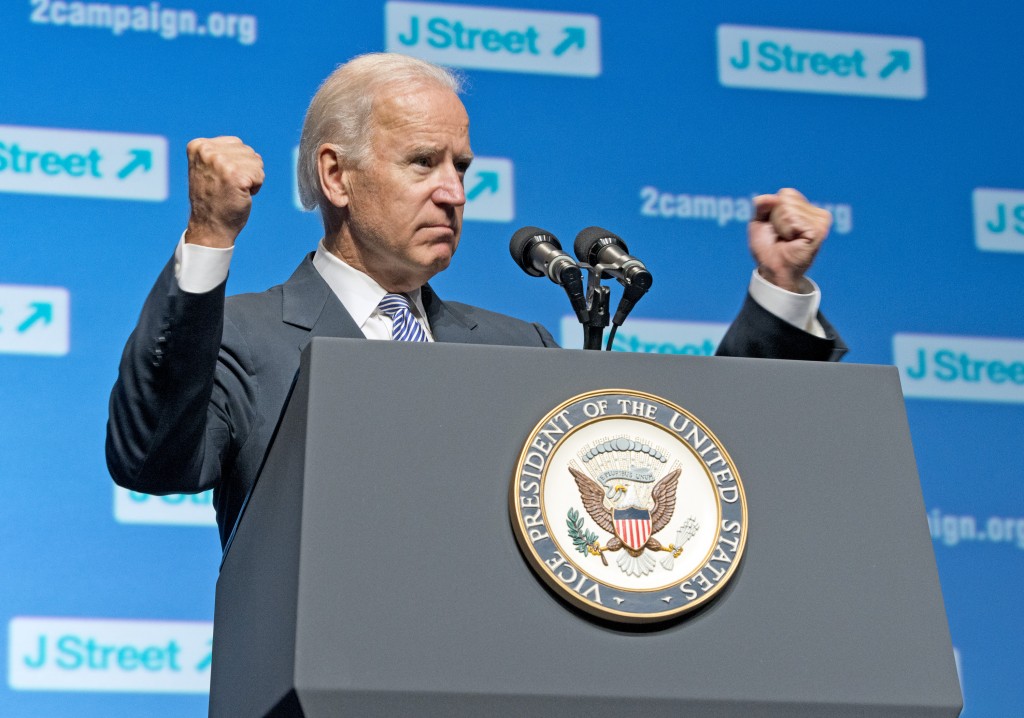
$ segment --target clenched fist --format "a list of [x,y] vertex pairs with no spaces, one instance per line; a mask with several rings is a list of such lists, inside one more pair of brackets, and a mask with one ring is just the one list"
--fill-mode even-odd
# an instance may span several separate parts
[[213,247],[230,248],[247,222],[252,207],[252,198],[260,189],[264,180],[263,162],[259,154],[236,137],[219,137],[211,139],[197,138],[187,144],[191,212],[185,236],[185,242]]
[[832,221],[831,213],[810,204],[802,194],[795,189],[783,188],[778,193],[754,197],[755,214],[748,226],[748,239],[750,250],[758,266],[758,272],[766,280],[788,291],[797,292],[805,291],[803,278],[828,234]]

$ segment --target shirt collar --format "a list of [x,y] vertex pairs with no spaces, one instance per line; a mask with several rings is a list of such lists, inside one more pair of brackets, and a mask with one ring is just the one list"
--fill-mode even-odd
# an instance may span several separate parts
[[[327,250],[321,238],[313,258],[313,265],[345,308],[357,325],[362,329],[370,318],[376,314],[379,303],[388,292],[370,276],[346,263],[336,255]],[[418,288],[406,293],[412,304],[414,313],[420,321],[425,319],[426,313],[422,301],[422,291]]]

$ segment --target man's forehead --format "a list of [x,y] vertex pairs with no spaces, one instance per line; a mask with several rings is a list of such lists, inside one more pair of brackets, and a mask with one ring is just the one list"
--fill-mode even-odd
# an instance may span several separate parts
[[468,131],[469,118],[461,101],[455,93],[439,87],[424,86],[410,88],[386,88],[379,93],[373,104],[373,116],[374,124],[381,129],[392,130],[411,125],[443,125],[449,128],[460,127]]

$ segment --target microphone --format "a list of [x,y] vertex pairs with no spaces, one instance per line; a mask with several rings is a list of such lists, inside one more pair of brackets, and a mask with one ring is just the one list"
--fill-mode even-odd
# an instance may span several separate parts
[[602,270],[602,274],[614,277],[626,288],[633,287],[643,293],[649,289],[653,281],[651,274],[640,260],[630,255],[626,243],[615,234],[599,227],[593,226],[584,229],[577,235],[574,245],[575,254],[581,262]]
[[567,294],[579,321],[584,324],[588,319],[588,314],[581,270],[572,257],[562,250],[560,242],[553,234],[537,227],[527,226],[516,231],[511,238],[509,248],[512,258],[530,276],[547,276],[550,280],[564,288]]
[[577,236],[574,245],[574,250],[578,259],[582,262],[600,270],[602,275],[613,276],[623,286],[624,290],[612,322],[616,326],[620,326],[638,301],[646,293],[653,283],[652,275],[641,261],[629,254],[628,247],[622,239],[613,233],[599,227],[584,228]]

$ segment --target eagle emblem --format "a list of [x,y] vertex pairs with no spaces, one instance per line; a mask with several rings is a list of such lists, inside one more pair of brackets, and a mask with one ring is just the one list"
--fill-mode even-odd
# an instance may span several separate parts
[[737,468],[718,438],[693,413],[656,395],[625,389],[600,389],[573,396],[551,409],[535,426],[524,443],[508,492],[513,534],[531,568],[558,596],[589,614],[623,624],[656,622],[679,616],[711,599],[733,576],[747,540],[747,506]]
[[649,553],[667,552],[662,561],[663,567],[670,570],[683,550],[683,545],[700,529],[696,519],[691,516],[678,527],[675,542],[665,545],[654,536],[671,524],[675,512],[677,490],[681,469],[678,463],[659,479],[655,478],[655,470],[662,468],[669,462],[662,450],[639,438],[618,436],[586,446],[578,455],[586,471],[575,462],[569,464],[568,469],[576,483],[584,509],[597,526],[612,536],[603,547],[596,534],[586,530],[580,514],[571,508],[566,519],[570,537],[580,553],[599,557],[605,565],[609,565],[604,553],[620,552],[616,558],[617,565],[626,575],[645,576],[655,570],[656,562]]

